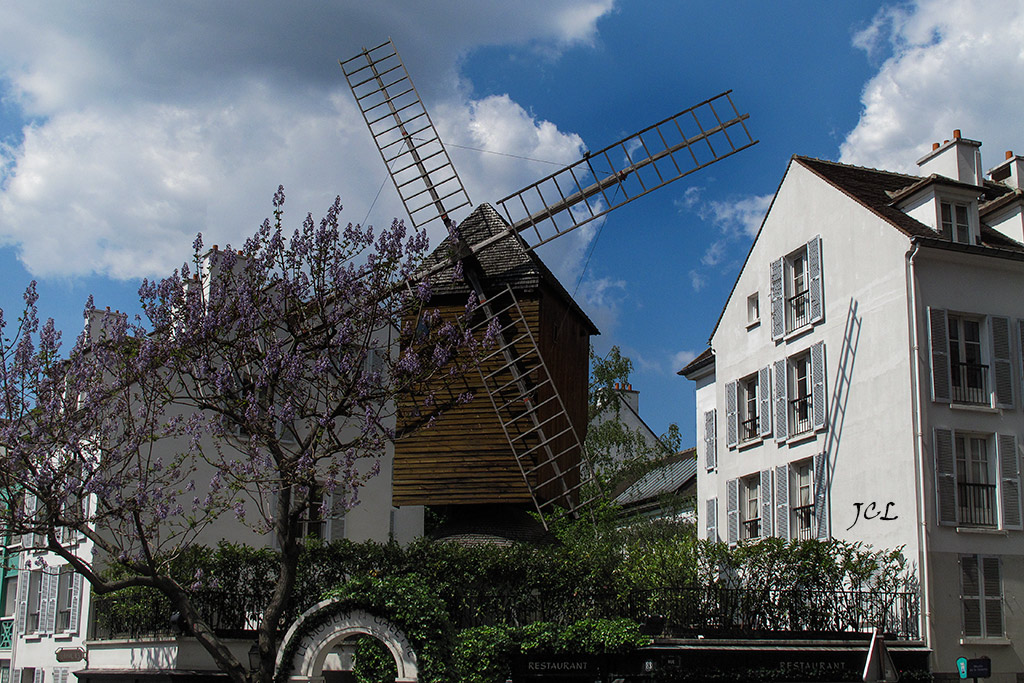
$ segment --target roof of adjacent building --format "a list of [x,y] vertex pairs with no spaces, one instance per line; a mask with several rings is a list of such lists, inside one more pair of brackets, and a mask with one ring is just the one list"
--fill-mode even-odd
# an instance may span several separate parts
[[714,354],[713,349],[709,347],[680,370],[677,374],[688,377],[695,372],[709,366],[714,366]]
[[669,458],[665,464],[641,476],[618,495],[614,502],[619,505],[626,506],[649,500],[655,499],[662,495],[678,492],[696,478],[697,470],[696,449],[690,448]]
[[[508,286],[518,293],[533,292],[545,284],[576,313],[590,329],[592,334],[600,334],[599,330],[534,251],[517,234],[510,231],[508,222],[490,205],[483,202],[457,228],[458,234],[467,245],[474,245],[496,235],[507,233],[506,237],[497,240],[474,255],[465,257],[464,267],[470,266],[472,261],[478,263],[483,276],[483,285],[489,289],[496,289]],[[453,264],[431,276],[431,291],[434,296],[457,295],[469,295],[471,288],[467,281],[456,273]],[[454,238],[448,236],[425,258],[421,272],[450,260],[455,252]]]

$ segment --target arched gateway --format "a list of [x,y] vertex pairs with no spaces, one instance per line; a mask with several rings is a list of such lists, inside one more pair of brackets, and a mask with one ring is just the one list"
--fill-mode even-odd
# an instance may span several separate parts
[[397,670],[396,683],[415,683],[418,679],[417,658],[409,640],[397,627],[385,619],[360,609],[347,608],[338,599],[328,599],[317,604],[302,614],[286,633],[276,659],[276,671],[286,670],[288,683],[325,683],[325,665],[328,670],[351,671],[356,638],[361,635],[371,636],[385,645],[395,659]]

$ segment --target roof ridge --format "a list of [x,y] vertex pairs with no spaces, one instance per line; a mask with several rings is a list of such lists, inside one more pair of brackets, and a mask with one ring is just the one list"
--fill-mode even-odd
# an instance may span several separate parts
[[803,155],[794,154],[793,157],[800,160],[814,162],[846,168],[877,173],[892,176],[910,179],[916,181],[923,177],[917,175],[864,166]]

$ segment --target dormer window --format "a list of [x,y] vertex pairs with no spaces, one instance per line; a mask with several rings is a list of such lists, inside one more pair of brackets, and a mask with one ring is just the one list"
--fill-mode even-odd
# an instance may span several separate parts
[[972,244],[969,217],[969,207],[965,204],[942,201],[940,205],[940,219],[941,233],[957,243]]

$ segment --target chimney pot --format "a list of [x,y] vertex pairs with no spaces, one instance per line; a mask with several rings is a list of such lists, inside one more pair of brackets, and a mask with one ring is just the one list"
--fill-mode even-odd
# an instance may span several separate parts
[[946,144],[950,141],[947,139],[945,140],[944,140],[942,144]]
[[940,143],[938,142],[933,142],[932,145],[932,151],[934,151],[938,149],[940,147]]
[[243,251],[241,250],[237,250],[237,255],[239,256],[243,256]]
[[219,250],[219,246],[216,244],[214,244],[212,248],[213,251],[216,252]]
[[961,137],[961,130],[959,129],[954,129],[953,134],[953,138],[956,139],[960,139]]
[[1005,159],[1008,160],[1012,159],[1013,155],[1013,154],[1012,150],[1007,150],[1005,153]]
[[110,312],[110,306],[106,306],[105,309],[108,312]]

